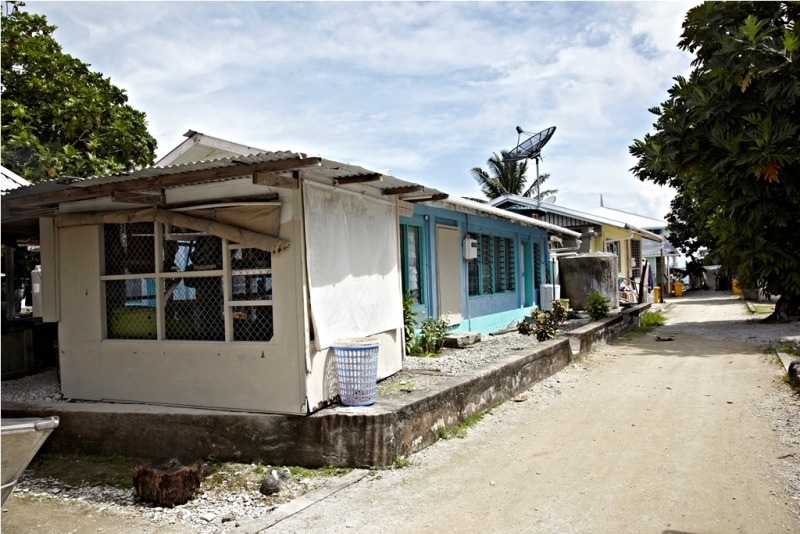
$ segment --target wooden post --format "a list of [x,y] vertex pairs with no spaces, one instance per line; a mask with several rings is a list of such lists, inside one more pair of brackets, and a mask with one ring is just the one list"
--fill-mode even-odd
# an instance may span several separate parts
[[15,251],[13,247],[3,245],[4,250],[5,270],[5,282],[7,291],[6,294],[6,319],[9,321],[13,321],[15,314],[15,297],[14,288],[15,284],[14,269],[14,255]]
[[156,503],[162,506],[172,506],[185,503],[195,495],[203,478],[203,464],[201,460],[183,462],[176,458],[166,460],[154,461],[139,465],[134,468],[133,483],[138,496],[144,500]]

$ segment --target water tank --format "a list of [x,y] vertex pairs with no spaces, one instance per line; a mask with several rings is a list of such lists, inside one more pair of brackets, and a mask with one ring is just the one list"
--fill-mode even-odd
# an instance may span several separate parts
[[590,253],[559,259],[560,271],[561,290],[563,297],[570,299],[570,307],[580,310],[584,308],[588,295],[594,291],[598,291],[602,295],[609,299],[609,305],[612,309],[619,307],[618,292],[617,258],[614,254]]

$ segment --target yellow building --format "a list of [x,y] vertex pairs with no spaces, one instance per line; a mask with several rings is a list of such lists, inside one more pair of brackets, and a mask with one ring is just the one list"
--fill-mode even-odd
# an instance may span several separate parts
[[539,203],[534,199],[513,195],[504,195],[491,201],[490,205],[525,215],[534,216],[546,222],[576,231],[581,233],[581,243],[576,252],[581,253],[597,252],[614,254],[617,258],[618,273],[621,278],[636,279],[640,276],[643,262],[642,251],[642,239],[662,242],[663,238],[651,232],[627,223],[549,203]]

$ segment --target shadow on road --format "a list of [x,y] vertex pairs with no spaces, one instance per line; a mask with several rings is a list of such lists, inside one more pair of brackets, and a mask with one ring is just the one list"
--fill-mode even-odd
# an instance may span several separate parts
[[[650,333],[630,338],[622,338],[610,344],[613,346],[634,346],[643,352],[642,356],[649,356],[656,355],[674,357],[681,357],[708,358],[742,354],[747,349],[742,346],[742,342],[733,343],[726,341],[709,339],[702,336],[682,333],[669,334],[669,327],[664,327]],[[674,341],[665,341],[659,342],[655,340],[655,336],[672,337]],[[750,347],[750,351],[759,349],[756,347]]]

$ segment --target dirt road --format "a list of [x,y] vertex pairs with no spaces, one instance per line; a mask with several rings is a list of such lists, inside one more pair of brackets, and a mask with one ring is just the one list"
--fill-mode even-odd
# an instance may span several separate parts
[[[350,488],[275,526],[270,532],[605,532],[664,533],[797,532],[799,527],[791,509],[797,505],[783,495],[784,484],[772,475],[786,449],[777,443],[771,421],[760,408],[768,392],[785,391],[779,366],[769,361],[760,348],[743,343],[759,326],[740,323],[744,315],[742,302],[728,298],[708,300],[686,299],[671,307],[668,325],[653,333],[605,347],[586,360],[533,387],[526,402],[502,405],[469,432],[466,438],[443,441],[417,455],[407,469],[383,473]],[[720,329],[729,329],[730,340],[711,339]],[[654,336],[671,334],[675,341],[655,342]],[[705,321],[713,332],[705,332],[696,321]]]
[[[780,467],[794,469],[800,457],[799,403],[780,380],[782,371],[756,344],[780,338],[788,331],[800,341],[798,330],[750,323],[741,301],[709,293],[677,300],[668,313],[669,323],[655,332],[609,345],[529,390],[525,402],[510,402],[495,409],[462,438],[444,440],[412,457],[410,467],[379,472],[274,526],[269,532],[336,533],[496,532],[691,533],[771,533],[800,531],[795,515],[799,506],[785,490],[786,480],[775,475]],[[60,503],[48,503],[12,496],[4,508],[2,532],[141,532],[161,529],[144,518]],[[175,524],[162,531],[191,532],[191,524]],[[766,405],[792,406],[789,416]],[[674,337],[674,341],[655,342],[655,335]]]

